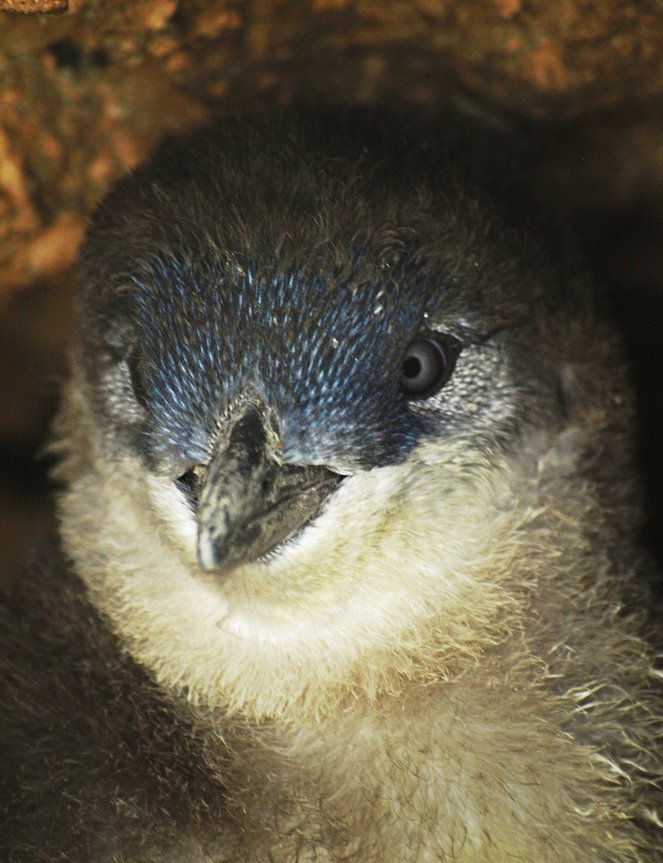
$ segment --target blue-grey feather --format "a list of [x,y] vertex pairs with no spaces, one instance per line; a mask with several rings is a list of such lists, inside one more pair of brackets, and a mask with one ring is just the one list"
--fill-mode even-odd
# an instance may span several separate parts
[[[155,434],[145,433],[146,446],[188,447],[199,451],[204,441],[210,441],[238,393],[248,386],[254,387],[281,421],[284,457],[295,463],[326,463],[365,467],[402,461],[421,437],[424,421],[410,411],[398,386],[402,350],[420,325],[426,300],[426,285],[413,270],[409,279],[405,260],[397,273],[386,271],[384,280],[354,282],[350,274],[280,270],[277,262],[265,270],[248,263],[229,272],[204,261],[193,267],[173,257],[159,257],[135,277],[127,308],[141,337],[142,383]],[[332,292],[330,282],[339,281]]]

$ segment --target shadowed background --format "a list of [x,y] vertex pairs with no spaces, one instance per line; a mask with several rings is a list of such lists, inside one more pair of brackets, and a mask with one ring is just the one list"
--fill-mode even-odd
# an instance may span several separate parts
[[36,526],[47,523],[48,499],[44,461],[36,461],[55,404],[71,322],[72,266],[89,212],[111,183],[144,158],[165,133],[180,130],[219,114],[272,109],[293,104],[360,105],[432,116],[449,109],[471,116],[478,126],[505,136],[529,153],[522,180],[545,209],[574,226],[592,271],[606,293],[626,339],[639,399],[641,456],[648,506],[647,539],[661,558],[662,477],[661,326],[663,307],[663,4],[658,0],[559,0],[233,0],[0,0],[0,380],[4,408],[0,416],[0,574],[13,570]]

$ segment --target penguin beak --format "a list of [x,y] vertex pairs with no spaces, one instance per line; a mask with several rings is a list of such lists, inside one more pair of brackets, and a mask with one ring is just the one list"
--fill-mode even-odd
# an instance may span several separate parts
[[344,478],[322,466],[301,466],[282,463],[263,423],[261,411],[252,404],[232,425],[230,432],[208,466],[202,479],[197,517],[198,521],[197,553],[199,565],[203,570],[226,572],[263,556],[292,537],[317,515],[325,501]]

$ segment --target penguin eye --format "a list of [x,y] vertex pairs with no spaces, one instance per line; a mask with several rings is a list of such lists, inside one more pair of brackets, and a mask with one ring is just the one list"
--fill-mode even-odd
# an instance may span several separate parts
[[137,402],[146,409],[148,402],[147,391],[145,385],[143,367],[143,360],[138,348],[134,348],[127,359],[127,363],[133,392]]
[[417,338],[409,345],[404,354],[401,366],[401,387],[407,398],[427,398],[438,392],[450,378],[461,346],[455,339],[437,334],[431,334]]

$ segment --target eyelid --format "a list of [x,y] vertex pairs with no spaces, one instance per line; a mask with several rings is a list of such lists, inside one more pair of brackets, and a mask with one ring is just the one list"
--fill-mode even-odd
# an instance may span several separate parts
[[412,340],[413,342],[420,339],[429,339],[440,343],[445,350],[449,353],[450,364],[453,366],[466,343],[464,339],[462,340],[457,336],[438,330],[426,329],[419,332],[416,338]]
[[480,346],[489,343],[498,337],[511,332],[515,329],[512,325],[506,325],[502,324],[496,326],[492,329],[482,333],[474,332],[468,332],[467,336],[464,335],[461,344],[463,346]]
[[126,359],[128,371],[134,395],[139,404],[146,408],[147,402],[147,392],[144,382],[144,377],[142,373],[141,362],[142,358],[138,348],[134,348]]

